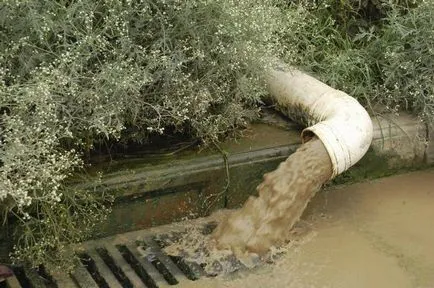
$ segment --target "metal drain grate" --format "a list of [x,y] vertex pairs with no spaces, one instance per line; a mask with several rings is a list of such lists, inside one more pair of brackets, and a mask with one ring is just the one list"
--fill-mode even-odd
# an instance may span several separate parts
[[183,261],[183,259],[169,256],[163,252],[154,237],[146,237],[141,240],[130,243],[107,243],[107,241],[100,241],[93,243],[92,247],[87,247],[84,253],[80,254],[83,266],[79,267],[76,272],[71,275],[72,280],[80,287],[86,287],[111,288],[120,287],[124,288],[141,287],[155,288],[172,286],[176,285],[181,281],[193,281],[198,279],[203,276],[207,276],[200,265]]
[[[15,277],[9,278],[5,287],[10,288],[54,287],[63,288],[119,288],[142,287],[153,288],[174,287],[182,281],[194,281],[204,277],[215,277],[220,273],[208,274],[201,265],[187,261],[181,257],[169,256],[161,250],[171,241],[175,240],[184,231],[170,231],[170,233],[150,233],[145,230],[88,242],[82,245],[79,254],[81,265],[70,275],[50,275],[43,269],[25,273],[23,269],[14,269]],[[208,235],[216,225],[207,223],[201,232]],[[231,260],[236,270],[244,269],[243,265],[235,258]],[[37,273],[37,277],[27,277],[29,273]],[[31,279],[43,279],[38,283],[33,283]]]
[[44,267],[40,267],[39,269],[29,270],[31,271],[26,270],[22,267],[13,266],[9,268],[11,268],[14,274],[12,277],[8,277],[2,282],[0,282],[0,288],[36,288],[38,287],[53,288],[63,287],[57,285],[52,277],[46,273]]

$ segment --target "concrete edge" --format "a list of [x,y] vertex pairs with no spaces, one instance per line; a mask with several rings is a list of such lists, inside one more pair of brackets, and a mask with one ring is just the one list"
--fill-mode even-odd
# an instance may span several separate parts
[[[113,210],[107,221],[99,227],[95,237],[100,237],[157,226],[183,220],[206,216],[217,209],[238,207],[244,203],[250,195],[256,193],[256,187],[261,181],[264,173],[274,170],[280,162],[284,160],[297,149],[301,142],[287,139],[290,144],[253,150],[240,151],[228,154],[226,163],[224,155],[218,152],[211,156],[193,157],[188,160],[175,160],[169,165],[165,164],[152,166],[145,169],[128,169],[107,175],[103,181],[103,190],[113,192],[116,198]],[[374,118],[374,135],[371,148],[359,163],[332,181],[329,185],[348,183],[391,175],[399,171],[422,168],[432,163],[434,151],[433,137],[427,139],[428,132],[426,127],[414,117],[404,114],[399,116],[391,115]],[[288,131],[288,136],[291,132],[294,138],[294,132]]]

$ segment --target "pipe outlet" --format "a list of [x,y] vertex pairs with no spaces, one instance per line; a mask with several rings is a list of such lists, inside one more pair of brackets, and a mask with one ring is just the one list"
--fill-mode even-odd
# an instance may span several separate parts
[[308,75],[295,69],[280,70],[274,69],[267,76],[267,82],[271,96],[278,109],[295,121],[306,126],[301,135],[303,143],[309,140],[314,134],[322,141],[330,157],[333,168],[331,179],[345,171],[359,161],[367,151],[372,141],[373,133],[373,127],[370,116],[357,100],[343,92],[335,89]]

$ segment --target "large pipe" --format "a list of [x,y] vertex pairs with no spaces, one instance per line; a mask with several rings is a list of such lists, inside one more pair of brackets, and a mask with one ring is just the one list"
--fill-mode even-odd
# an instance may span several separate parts
[[341,91],[333,88],[304,73],[292,68],[280,67],[268,72],[267,82],[271,96],[278,109],[294,120],[306,126],[301,135],[303,143],[308,141],[314,134],[322,141],[330,157],[333,167],[332,179],[348,169],[362,158],[370,146],[373,135],[373,127],[370,117],[365,109],[353,98]]

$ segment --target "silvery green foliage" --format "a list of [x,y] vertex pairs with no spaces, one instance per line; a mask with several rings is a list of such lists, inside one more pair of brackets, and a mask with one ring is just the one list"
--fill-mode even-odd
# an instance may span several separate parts
[[[279,32],[284,29],[281,12],[272,0],[64,0],[5,0],[0,3],[0,162],[0,200],[6,211],[19,218],[24,232],[17,247],[17,257],[37,264],[43,260],[44,251],[61,246],[66,242],[80,238],[58,231],[79,229],[79,217],[68,215],[66,207],[72,206],[83,215],[97,213],[102,207],[89,205],[81,210],[80,201],[93,198],[83,191],[70,191],[63,185],[73,171],[82,167],[80,151],[92,149],[94,143],[104,139],[144,142],[149,133],[164,133],[168,130],[185,132],[206,142],[217,140],[232,130],[245,124],[256,112],[255,105],[264,91],[259,72],[270,65],[270,56],[278,56],[283,50],[278,40]],[[53,206],[58,213],[49,213],[50,209],[37,210]]]
[[[381,1],[382,12],[386,16],[376,22],[369,23],[365,20],[364,25],[359,25],[359,31],[351,35],[343,31],[341,24],[336,22],[336,15],[330,12],[330,5],[335,5],[336,1],[324,1],[317,6],[302,5],[292,9],[288,9],[288,17],[301,25],[293,25],[293,29],[284,36],[287,42],[286,46],[295,52],[286,59],[314,74],[320,79],[330,85],[346,92],[360,101],[374,114],[385,112],[409,111],[419,116],[421,120],[430,125],[434,122],[434,88],[432,84],[434,79],[434,59],[433,55],[434,31],[434,2],[426,0],[414,1],[400,1]],[[350,2],[343,1],[338,3],[351,8]],[[351,19],[358,22],[364,19]]]
[[383,103],[391,109],[398,110],[408,110],[413,111],[419,115],[421,119],[431,126],[434,125],[434,15],[434,2],[429,0],[421,0],[417,7],[410,9],[404,13],[397,9],[391,10],[388,15],[387,22],[382,29],[382,33],[370,47],[372,53],[377,53],[382,52],[382,56],[378,61],[381,72],[382,82],[380,86],[379,93],[385,96]]
[[271,1],[246,0],[242,1],[217,0],[209,1],[84,1],[5,1],[1,10],[3,36],[8,36],[1,44],[1,71],[2,142],[1,149],[3,187],[0,193],[0,200],[9,195],[16,198],[18,206],[29,205],[36,194],[28,190],[50,190],[53,199],[59,200],[57,189],[69,172],[80,163],[74,150],[65,150],[60,142],[73,143],[73,147],[90,148],[99,137],[143,140],[149,132],[163,133],[166,126],[181,130],[186,129],[195,136],[205,139],[215,139],[245,122],[263,91],[257,72],[268,64],[267,58],[278,53],[279,48],[275,33],[279,28],[279,10],[271,5]]

